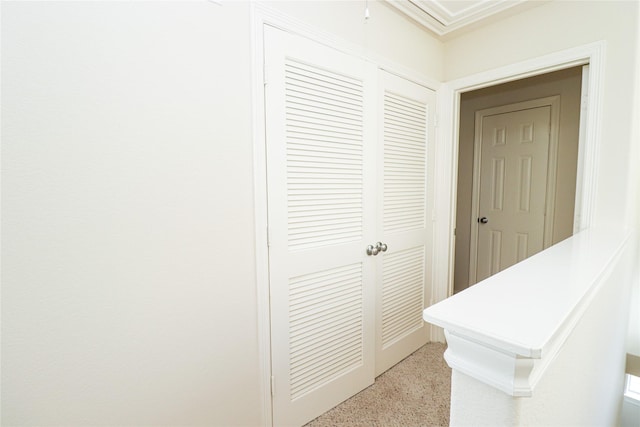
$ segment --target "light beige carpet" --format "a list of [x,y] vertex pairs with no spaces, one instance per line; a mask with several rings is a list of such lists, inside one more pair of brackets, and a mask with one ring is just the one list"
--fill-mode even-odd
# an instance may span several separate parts
[[443,359],[445,344],[429,343],[378,377],[374,384],[309,423],[304,427],[326,427],[330,426],[359,427],[414,427],[449,426],[449,420],[451,371]]

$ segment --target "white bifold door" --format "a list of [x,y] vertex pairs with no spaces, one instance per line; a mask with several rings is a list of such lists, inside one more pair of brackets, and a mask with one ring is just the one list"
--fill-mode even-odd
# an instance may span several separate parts
[[265,94],[269,252],[273,425],[302,425],[371,384],[377,376],[428,341],[428,333],[421,316],[427,300],[432,223],[431,219],[433,130],[431,126],[434,92],[379,69],[376,65],[313,41],[265,26]]

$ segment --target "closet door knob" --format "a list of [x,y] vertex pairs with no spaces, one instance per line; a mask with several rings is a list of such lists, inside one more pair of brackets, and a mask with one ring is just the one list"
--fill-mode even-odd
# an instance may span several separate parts
[[488,218],[486,217],[480,217],[482,218],[478,218],[478,222],[484,224],[488,223]]
[[384,252],[386,252],[388,248],[386,244],[381,242],[377,242],[376,247],[379,251]]
[[368,245],[366,249],[366,251],[367,255],[372,256],[372,255],[374,256],[378,254],[379,252],[379,248],[372,245]]

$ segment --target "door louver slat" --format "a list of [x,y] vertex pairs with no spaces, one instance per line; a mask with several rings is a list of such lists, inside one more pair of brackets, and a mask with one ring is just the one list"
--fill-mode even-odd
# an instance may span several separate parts
[[386,256],[383,261],[382,296],[382,335],[383,347],[388,346],[405,335],[422,326],[422,316],[424,293],[424,247],[420,246],[393,253]]
[[285,67],[286,137],[288,217],[288,242],[290,250],[306,250],[328,245],[344,243],[356,240],[362,236],[362,207],[363,173],[362,145],[363,91],[361,82],[352,78],[291,60],[286,60]]
[[[313,250],[327,246],[356,241],[362,238],[363,230],[363,87],[359,80],[287,58],[284,65],[286,164],[287,227],[289,251]],[[363,291],[362,286],[363,276],[361,263],[321,270],[289,279],[289,309],[290,399],[295,401],[363,363]]]
[[291,279],[289,284],[290,294],[290,361],[291,399],[294,400],[345,372],[362,363],[362,334],[363,330],[362,317],[362,264],[355,264],[314,273]]
[[386,91],[384,95],[384,153],[383,226],[385,232],[395,232],[423,228],[425,224],[426,205],[425,194],[426,136],[427,110],[426,106],[408,98]]

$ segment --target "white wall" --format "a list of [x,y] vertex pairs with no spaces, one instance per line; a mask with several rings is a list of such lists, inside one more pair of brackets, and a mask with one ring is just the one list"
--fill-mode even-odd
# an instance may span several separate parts
[[[638,227],[638,202],[632,197],[640,192],[640,180],[632,158],[638,159],[638,132],[632,137],[633,126],[637,126],[637,116],[633,109],[639,95],[633,90],[640,77],[637,61],[638,54],[638,41],[639,3],[620,1],[552,1],[491,25],[463,35],[445,43],[445,80],[451,80],[574,47],[602,40],[606,42],[606,63],[604,74],[600,160],[598,164],[597,189],[594,220],[596,224],[625,224],[631,227]],[[635,323],[635,330],[630,331],[628,348],[635,353],[640,346],[640,327]],[[632,303],[631,319],[639,318],[640,305]],[[636,275],[634,301],[638,301],[640,280]]]
[[249,13],[248,4],[218,5],[207,3],[2,2],[2,105],[3,109],[2,194],[2,425],[260,425],[255,299],[250,88]]
[[[2,425],[163,425],[264,426],[260,385],[254,223],[251,48],[251,13],[249,2],[2,2]],[[382,3],[370,1],[371,19],[365,24],[361,6],[349,1],[275,5],[310,24],[437,80],[442,78],[442,44]]]
[[[632,112],[632,117],[636,118],[633,123],[633,126],[631,134],[632,144],[628,159],[630,171],[630,180],[636,184],[629,187],[628,198],[632,207],[628,211],[629,222],[635,223],[635,228],[640,232],[640,168],[637,166],[640,165],[640,120],[636,119],[640,116],[640,77],[637,76],[640,74],[640,25],[636,25],[636,30],[635,63],[636,77],[634,88],[630,91],[635,101]],[[628,352],[640,357],[640,233],[637,242],[637,257],[634,288],[631,297],[631,313],[629,321],[629,329]],[[640,7],[636,10],[637,22],[640,22]]]
[[[254,243],[251,95],[250,8],[247,2],[199,2],[2,2],[2,425],[263,425],[260,393]],[[555,2],[447,43],[447,61],[443,45],[383,2],[369,0],[371,19],[363,22],[363,2],[273,3],[274,7],[312,25],[437,80],[448,80],[522,59],[604,38],[609,41],[604,123],[614,147],[602,159],[598,218],[615,220],[626,207],[626,161],[631,113],[625,84],[634,76],[627,32],[635,24],[632,3],[613,8],[600,4]],[[521,37],[525,50],[512,44],[521,28],[532,30]],[[584,28],[573,27],[577,15],[586,20]],[[543,19],[544,25],[527,23],[531,16]]]
[[[315,28],[332,34],[350,43],[360,46],[362,55],[374,55],[382,57],[419,72],[437,81],[443,81],[443,66],[444,44],[420,26],[407,18],[384,0],[355,1],[351,0],[335,1],[290,1],[265,1],[265,4]],[[370,19],[365,20],[365,8],[368,4]]]

